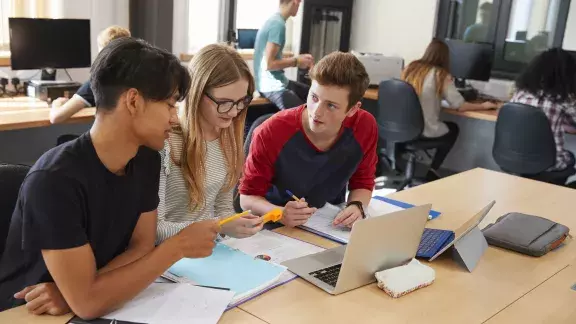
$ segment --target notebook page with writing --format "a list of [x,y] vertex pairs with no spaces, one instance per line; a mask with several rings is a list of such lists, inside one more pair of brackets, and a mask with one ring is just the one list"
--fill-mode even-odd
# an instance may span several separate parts
[[104,316],[102,318],[133,322],[146,323],[162,324],[175,323],[217,323],[228,305],[234,296],[234,292],[200,287],[188,284],[164,283],[154,283],[126,304],[121,308]]

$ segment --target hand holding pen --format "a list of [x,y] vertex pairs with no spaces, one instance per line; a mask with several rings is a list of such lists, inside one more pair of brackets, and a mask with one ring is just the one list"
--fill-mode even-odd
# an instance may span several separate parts
[[293,193],[286,189],[286,193],[291,196],[293,200],[288,202],[285,206],[283,212],[282,223],[287,226],[293,227],[301,225],[307,222],[310,217],[316,212],[316,208],[311,208],[305,200],[304,198],[300,198],[296,197]]

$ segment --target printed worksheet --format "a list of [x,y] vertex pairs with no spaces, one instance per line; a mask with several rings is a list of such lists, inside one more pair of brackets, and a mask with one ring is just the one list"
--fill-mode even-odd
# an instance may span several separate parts
[[123,307],[103,317],[103,318],[134,322],[154,324],[201,323],[217,323],[228,305],[232,299],[235,293],[231,291],[200,287],[189,284],[181,283],[153,283],[133,299],[125,304]]

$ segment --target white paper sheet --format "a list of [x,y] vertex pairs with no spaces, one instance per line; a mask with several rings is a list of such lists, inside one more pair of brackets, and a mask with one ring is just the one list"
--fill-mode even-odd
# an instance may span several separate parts
[[217,323],[234,295],[234,292],[230,291],[205,288],[188,284],[166,283],[154,283],[138,295],[132,300],[126,303],[122,308],[102,317],[108,319],[112,319],[153,324],[202,323]]
[[266,255],[271,258],[271,262],[279,264],[285,261],[323,251],[323,248],[283,235],[266,230],[263,230],[251,237],[242,239],[236,239],[232,238],[221,242],[237,250],[239,250],[251,256]]

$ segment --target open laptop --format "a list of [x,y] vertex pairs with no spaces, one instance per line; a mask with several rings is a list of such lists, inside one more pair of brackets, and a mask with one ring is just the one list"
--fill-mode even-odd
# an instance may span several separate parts
[[356,221],[352,229],[349,244],[314,254],[286,261],[281,264],[299,276],[329,293],[335,295],[369,284],[376,281],[374,274],[379,271],[402,265],[406,263],[415,257],[428,217],[431,208],[430,204]]

